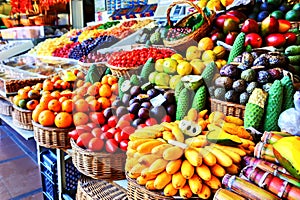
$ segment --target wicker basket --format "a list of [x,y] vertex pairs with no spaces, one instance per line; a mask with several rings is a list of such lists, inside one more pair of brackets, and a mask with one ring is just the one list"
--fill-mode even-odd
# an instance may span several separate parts
[[83,177],[79,179],[78,184],[76,196],[76,200],[92,200],[96,199],[107,200],[127,200],[127,195],[125,191],[121,188],[113,184],[103,180],[95,180],[87,177]]
[[30,18],[34,20],[34,24],[39,26],[42,25],[54,25],[56,20],[57,20],[57,16],[53,15],[40,15],[36,16],[32,17],[34,18]]
[[188,47],[192,45],[196,45],[200,39],[204,37],[210,30],[212,26],[212,23],[211,23],[215,16],[215,13],[212,13],[209,18],[206,16],[201,8],[195,4],[189,1],[176,1],[178,2],[173,2],[169,7],[167,11],[167,18],[168,24],[171,28],[173,26],[171,21],[170,18],[171,9],[175,6],[179,4],[188,4],[195,8],[197,12],[194,12],[186,16],[179,21],[177,22],[175,26],[179,26],[181,27],[185,25],[189,19],[191,17],[195,15],[200,13],[204,18],[204,23],[196,30],[190,34],[180,39],[173,41],[171,41],[163,40],[164,44],[166,47],[170,47],[174,49],[179,52],[185,52]]
[[19,128],[25,129],[28,130],[33,130],[32,121],[32,111],[30,110],[23,109],[15,105],[13,105],[13,109],[12,116],[13,124]]
[[223,101],[216,99],[210,98],[211,110],[211,112],[218,111],[222,112],[227,116],[233,116],[237,117],[241,119],[244,119],[245,107],[244,105],[234,103],[230,102]]
[[70,148],[70,139],[67,133],[71,131],[75,128],[67,128],[65,129],[53,127],[45,127],[33,121],[32,121],[34,133],[34,138],[37,143],[41,146],[48,148],[55,148],[66,149]]
[[125,67],[125,68],[113,66],[107,63],[107,67],[109,67],[112,73],[112,75],[119,77],[124,76],[125,78],[129,78],[134,74],[139,75],[142,68],[142,66],[140,66],[128,68]]
[[0,114],[9,116],[12,115],[13,108],[12,104],[8,101],[7,101],[4,99],[0,98]]
[[124,153],[115,153],[115,154],[99,152],[92,152],[84,149],[78,146],[73,139],[71,139],[72,153],[72,160],[75,167],[83,174],[90,177],[95,179],[118,180],[125,179],[124,166],[125,168],[126,154]]
[[90,63],[78,62],[78,66],[79,65],[81,70],[86,74],[88,71],[90,67],[90,66],[95,65],[96,65],[97,69],[101,75],[102,74],[104,73],[106,68],[105,63],[101,62],[95,63]]
[[137,184],[135,179],[129,178],[126,174],[126,178],[128,182],[127,193],[128,199],[131,200],[163,200],[175,199],[172,197],[167,197],[163,195],[162,194],[161,192],[157,192],[151,191],[145,188],[145,187],[138,184]]

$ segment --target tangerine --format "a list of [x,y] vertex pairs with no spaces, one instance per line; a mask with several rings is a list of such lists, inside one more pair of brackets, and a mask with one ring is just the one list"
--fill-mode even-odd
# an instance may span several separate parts
[[61,111],[62,106],[60,102],[58,101],[60,100],[54,99],[53,99],[49,101],[48,105],[48,109],[54,112],[58,112]]
[[93,96],[97,95],[99,91],[99,88],[97,86],[93,85],[92,85],[88,87],[87,92],[88,95]]
[[53,99],[55,98],[49,94],[45,94],[47,95],[43,95],[40,100],[40,103],[41,107],[45,108],[43,109],[48,109],[48,103]]
[[37,100],[33,99],[29,101],[26,103],[26,108],[29,110],[34,110],[35,108],[39,103]]
[[88,102],[92,100],[95,100],[97,98],[94,96],[89,96],[84,99]]
[[20,95],[17,95],[13,97],[13,102],[15,105],[19,105],[19,101],[22,99]]
[[44,108],[39,105],[41,104],[38,104],[35,108],[32,113],[32,119],[36,122],[38,122],[38,118],[40,113],[44,110],[46,110]]
[[64,80],[61,84],[61,89],[65,90],[70,88],[71,84],[69,82],[65,81]]
[[84,85],[84,81],[80,79],[78,81],[77,79],[76,86],[78,88]]
[[73,111],[74,105],[73,101],[70,99],[68,99],[62,102],[62,111],[65,112],[71,113]]
[[102,84],[100,83],[102,82],[96,82],[92,85],[98,86],[96,87],[100,88]]
[[61,85],[61,83],[64,81],[62,80],[58,80],[54,82],[54,88],[58,90],[62,88]]
[[43,83],[43,90],[46,91],[52,91],[54,88],[54,84],[49,80],[45,80]]
[[115,76],[112,75],[108,77],[108,84],[110,85],[114,85],[112,84],[118,83],[118,78]]
[[63,96],[59,98],[59,102],[62,103],[66,100],[68,100],[68,98],[64,96]]
[[57,90],[55,92],[54,90],[51,94],[51,96],[52,96],[57,99],[59,99],[61,96],[60,92]]
[[108,75],[106,75],[102,77],[101,84],[108,84]]
[[77,94],[72,97],[73,102],[75,102],[83,98],[83,97]]
[[31,99],[36,99],[40,98],[40,92],[36,90],[33,89],[28,92],[28,97]]
[[28,92],[32,89],[31,88],[30,86],[25,86],[23,89]]
[[73,120],[72,115],[66,112],[62,112],[58,113],[55,117],[55,121],[54,119],[55,125],[59,128],[66,128],[71,126],[73,122]]
[[100,102],[101,108],[102,110],[103,108],[103,110],[111,106],[111,102],[108,98],[104,97],[100,97],[98,100],[99,104]]
[[118,83],[115,83],[111,85],[111,90],[113,94],[118,95]]
[[60,76],[56,75],[51,78],[51,82],[54,83],[58,80],[61,80]]
[[88,112],[89,110],[89,106],[88,102],[83,99],[80,99],[75,102],[75,107],[76,111],[81,112]]
[[39,90],[38,91],[42,89],[43,85],[42,83],[37,83],[37,84],[33,86],[34,91],[35,90]]
[[81,96],[85,96],[87,92],[87,88],[85,87],[81,87],[76,89],[76,93]]
[[92,111],[99,111],[101,107],[101,103],[95,99],[94,100],[90,100],[88,103],[89,105],[89,109]]
[[22,99],[27,99],[28,97],[28,91],[23,88],[19,90],[18,91],[18,96],[19,94]]
[[109,97],[113,94],[112,93],[110,86],[108,84],[104,84],[100,87],[99,91],[99,95],[102,97]]
[[73,117],[73,122],[75,126],[84,125],[86,125],[88,123],[89,119],[89,117],[86,113],[82,112],[78,112],[74,114]]
[[85,82],[83,86],[87,88],[93,84],[89,82]]
[[40,113],[38,117],[38,121],[41,125],[46,126],[53,126],[54,124],[54,122],[55,116],[53,112],[49,110],[44,110],[41,112]]

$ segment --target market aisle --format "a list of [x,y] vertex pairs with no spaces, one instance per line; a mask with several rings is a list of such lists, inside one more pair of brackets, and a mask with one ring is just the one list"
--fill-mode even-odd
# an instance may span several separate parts
[[24,152],[20,149],[16,143],[5,133],[0,129],[0,200],[39,200],[43,199],[42,190],[38,165]]

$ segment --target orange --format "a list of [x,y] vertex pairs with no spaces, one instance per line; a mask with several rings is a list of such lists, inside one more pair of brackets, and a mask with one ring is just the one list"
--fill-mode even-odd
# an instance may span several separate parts
[[118,78],[114,76],[112,76],[112,75],[108,77],[108,84],[111,85],[112,85],[118,82]]
[[75,107],[76,111],[81,112],[88,112],[89,110],[89,106],[88,102],[83,99],[80,99],[75,102]]
[[92,100],[95,100],[97,98],[94,96],[89,96],[84,99],[88,102]]
[[40,103],[41,107],[45,108],[43,109],[48,109],[48,103],[53,99],[55,98],[53,97],[49,94],[45,94],[47,95],[43,95],[40,100]]
[[54,88],[54,84],[49,80],[45,80],[43,83],[43,90],[46,91],[52,91]]
[[44,110],[39,114],[38,118],[38,122],[42,125],[45,126],[50,126],[54,125],[54,122],[55,116],[53,112],[49,110]]
[[93,96],[97,95],[99,91],[99,88],[97,86],[93,85],[92,85],[88,87],[87,92],[88,95]]
[[18,105],[20,100],[22,99],[20,95],[17,95],[13,97],[13,103],[16,105]]
[[118,95],[118,83],[115,83],[111,85],[111,90],[113,94]]
[[31,99],[33,100],[28,101],[26,104],[26,108],[29,110],[34,110],[35,108],[39,103],[37,100]]
[[73,117],[73,121],[75,126],[84,125],[86,125],[88,123],[89,119],[89,117],[86,113],[82,112],[78,112],[74,114]]
[[23,88],[18,90],[18,96],[19,94],[22,99],[27,99],[28,97],[28,91]]
[[30,86],[25,86],[23,89],[28,92],[32,89],[31,88]]
[[63,112],[67,112],[71,113],[73,111],[74,105],[73,101],[69,99],[68,99],[62,102],[62,110]]
[[85,96],[87,93],[87,88],[85,87],[81,87],[76,89],[76,93],[81,96]]
[[60,100],[54,99],[53,99],[49,101],[48,105],[48,109],[54,112],[58,112],[61,111],[62,106],[60,102],[58,101]]
[[100,87],[99,91],[99,95],[102,97],[110,97],[112,93],[111,90],[110,86],[108,84],[104,84]]
[[83,86],[84,85],[84,81],[80,79],[78,81],[77,79],[76,86],[77,88]]
[[56,75],[51,78],[51,82],[54,83],[58,80],[61,80],[60,76]]
[[85,82],[83,86],[88,88],[88,87],[92,85],[90,82]]
[[58,90],[61,89],[61,83],[64,81],[62,80],[58,80],[54,82],[54,88]]
[[102,82],[96,82],[92,85],[98,86],[96,87],[100,88],[102,84],[100,83]]
[[79,71],[76,75],[78,79],[84,79],[85,78],[85,74],[83,72]]
[[57,99],[59,99],[61,96],[60,92],[56,90],[57,91],[53,91],[51,94],[51,96],[52,96]]
[[62,103],[66,100],[68,100],[68,98],[64,96],[63,96],[59,98],[59,102]]
[[41,90],[40,94],[43,96],[46,95],[50,95],[51,93],[52,92],[48,91]]
[[108,84],[108,75],[106,75],[102,77],[101,83],[104,84]]
[[58,113],[55,117],[55,121],[54,119],[55,125],[59,128],[66,128],[71,126],[73,122],[73,120],[72,115],[66,112],[62,112]]
[[89,106],[89,109],[92,111],[99,111],[101,107],[101,103],[95,99],[93,100],[92,100],[88,102]]
[[103,109],[103,110],[111,106],[111,103],[109,99],[105,97],[100,97],[98,100],[98,101],[101,105],[101,109]]
[[38,122],[38,118],[40,113],[45,109],[39,105],[41,104],[38,104],[35,108],[32,113],[32,119],[36,122]]
[[70,86],[71,86],[69,82],[66,81],[62,81],[61,85],[61,89],[65,90],[70,88]]
[[34,88],[32,89],[37,90],[41,90],[43,86],[43,84],[42,83],[38,83],[32,87]]
[[32,89],[33,90],[28,91],[28,97],[31,99],[36,99],[40,98],[40,92],[36,90]]

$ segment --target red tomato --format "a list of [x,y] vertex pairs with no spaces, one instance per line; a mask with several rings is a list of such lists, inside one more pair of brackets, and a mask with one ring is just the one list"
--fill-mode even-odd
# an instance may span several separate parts
[[90,140],[95,137],[90,133],[88,132],[85,133],[83,133],[80,135],[79,136],[76,142],[78,146],[82,147],[86,147],[87,149]]
[[110,127],[109,128],[108,124],[106,124],[102,126],[101,129],[104,133],[105,132],[108,131]]
[[88,148],[92,151],[96,151],[94,152],[101,151],[104,145],[104,141],[102,139],[98,138],[93,138],[89,141]]
[[107,152],[110,153],[115,153],[117,151],[118,147],[118,143],[113,139],[108,139],[106,142],[105,147]]
[[110,132],[104,132],[100,135],[100,139],[106,140],[114,138],[114,134]]
[[69,132],[68,135],[68,136],[76,141],[78,139],[79,135],[77,130],[76,129],[74,130]]
[[101,125],[102,125],[104,124],[106,120],[102,112],[91,112],[89,115],[90,118],[92,122],[97,123]]
[[120,143],[123,139],[121,133],[122,132],[117,132],[114,134],[114,138],[117,143]]
[[127,151],[128,144],[129,140],[122,140],[119,145],[121,150],[123,151]]
[[103,133],[101,129],[102,128],[97,128],[99,127],[95,128],[90,132],[95,136],[93,137],[100,138],[101,134]]
[[116,127],[118,120],[117,116],[111,116],[108,120],[107,125],[108,123],[108,126],[112,128],[112,127]]

